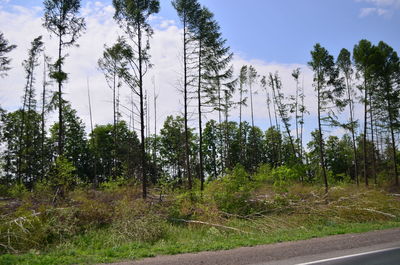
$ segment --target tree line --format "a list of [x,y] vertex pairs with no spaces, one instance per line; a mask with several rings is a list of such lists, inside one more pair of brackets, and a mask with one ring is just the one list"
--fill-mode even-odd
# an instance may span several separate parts
[[[81,0],[45,0],[43,25],[49,32],[58,48],[58,53],[53,55],[54,59],[44,52],[45,44],[41,36],[34,39],[23,63],[26,83],[23,92],[21,109],[11,112],[1,109],[1,182],[7,185],[18,183],[29,188],[43,182],[53,186],[57,196],[62,196],[67,189],[78,184],[89,183],[96,187],[101,183],[121,178],[135,180],[142,183],[142,194],[146,199],[148,186],[167,182],[191,190],[195,188],[204,189],[205,182],[220,178],[239,163],[249,172],[255,172],[265,165],[272,168],[287,167],[295,171],[300,182],[312,182],[322,180],[327,192],[330,182],[347,180],[368,185],[371,180],[376,184],[380,176],[399,185],[398,170],[399,153],[397,147],[400,130],[400,65],[398,55],[394,49],[382,41],[375,45],[367,40],[358,41],[352,52],[342,48],[336,59],[318,43],[312,48],[309,66],[314,73],[313,88],[304,88],[301,69],[293,69],[292,75],[295,85],[288,94],[278,73],[259,73],[254,66],[243,66],[237,74],[232,67],[233,55],[212,12],[195,0],[175,0],[171,2],[179,17],[183,30],[182,73],[181,90],[184,110],[182,116],[168,116],[159,132],[150,133],[149,100],[144,82],[146,75],[152,66],[149,41],[154,33],[148,19],[160,10],[159,0],[113,0],[115,20],[124,33],[110,47],[105,46],[102,57],[98,59],[98,67],[112,91],[113,105],[113,120],[111,124],[91,126],[90,134],[86,134],[84,124],[71,105],[63,96],[63,88],[70,75],[63,70],[68,60],[68,49],[76,45],[86,28],[85,18],[79,16]],[[305,116],[309,114],[305,102],[305,89],[314,89],[316,97],[318,125],[308,144],[304,143]],[[269,127],[265,132],[256,126],[254,119],[255,87],[262,87]],[[5,78],[10,67],[9,52],[16,48],[0,33],[0,77]],[[120,89],[130,90],[133,104],[128,107],[120,103]],[[197,128],[190,128],[189,121],[192,114],[188,106],[194,99],[196,103]],[[53,111],[58,111],[58,121],[46,131],[46,117]],[[345,131],[342,137],[326,136],[327,128],[340,128]],[[363,105],[363,122],[356,119],[355,108]],[[36,78],[42,70],[43,82],[38,96]],[[251,121],[244,121],[242,116],[247,107],[251,113]],[[124,120],[121,114],[122,107],[130,112],[130,120]],[[218,120],[203,121],[211,113],[217,113]],[[239,117],[232,117],[233,109],[239,109]]]

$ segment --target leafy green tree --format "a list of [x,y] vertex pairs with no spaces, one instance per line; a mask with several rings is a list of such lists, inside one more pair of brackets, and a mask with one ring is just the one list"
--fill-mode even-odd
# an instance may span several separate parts
[[255,172],[265,159],[264,145],[263,144],[265,143],[264,139],[264,135],[262,131],[257,127],[250,127],[250,129],[248,132],[246,151],[247,152],[246,159],[247,157],[245,168],[250,172]]
[[[333,120],[334,113],[332,110],[332,104],[337,105],[337,99],[341,96],[342,90],[337,88],[337,80],[338,72],[335,66],[333,55],[330,55],[328,51],[318,43],[314,46],[314,50],[311,51],[312,60],[308,63],[314,72],[314,87],[317,93],[318,117],[318,137],[319,145],[320,165],[322,169],[323,179],[325,186],[325,192],[328,192],[328,182],[326,169],[325,154],[324,142],[322,125],[322,121],[329,122]],[[328,116],[321,116],[325,112]]]
[[265,142],[264,147],[265,145],[265,150],[266,162],[275,168],[281,166],[281,148],[283,143],[281,132],[278,130],[273,126],[268,129],[265,133]]
[[344,180],[345,176],[349,176],[352,168],[351,158],[352,156],[352,140],[348,135],[344,135],[341,140],[336,136],[329,136],[326,143],[326,162],[327,168],[333,175],[335,180],[340,181]]
[[[91,170],[89,148],[85,130],[85,126],[81,119],[77,115],[76,110],[72,109],[71,105],[65,102],[63,108],[62,106],[64,120],[62,126],[65,128],[61,129],[66,133],[63,134],[64,152],[63,159],[70,161],[76,170],[76,175],[82,182],[86,182],[91,179]],[[57,141],[59,129],[59,123],[55,123],[50,129],[50,142],[53,147],[57,147]],[[56,150],[54,150],[54,155],[56,154]]]
[[2,128],[1,139],[4,146],[4,150],[2,153],[2,159],[4,162],[2,166],[6,178],[9,183],[16,182],[21,184],[25,184],[28,188],[32,188],[40,175],[41,169],[41,160],[36,158],[41,157],[41,149],[36,147],[41,145],[41,133],[40,129],[41,117],[35,110],[31,110],[29,114],[30,118],[25,120],[25,129],[23,135],[21,132],[21,124],[24,116],[22,110],[18,110],[16,111],[2,115]]
[[7,75],[7,71],[11,69],[10,68],[9,66],[12,60],[5,55],[10,52],[16,48],[18,46],[14,45],[11,45],[7,39],[5,39],[4,35],[1,31],[0,34],[0,77],[3,77]]
[[[173,180],[177,180],[179,183],[183,183],[184,179],[183,177],[184,171],[186,167],[185,162],[185,133],[184,118],[179,116],[175,117],[171,116],[168,116],[165,122],[163,127],[160,131],[160,140],[161,142],[160,153],[163,158],[163,165],[165,169],[168,174]],[[193,143],[193,135],[191,130],[190,132],[190,143],[192,147]]]
[[[114,144],[115,139],[113,133],[115,129],[113,124],[96,126],[91,134],[89,143],[90,153],[96,157],[96,170],[99,175],[99,182],[116,180],[116,177],[123,177],[127,179],[131,178],[140,174],[140,158],[136,155],[140,150],[140,143],[136,133],[129,130],[126,122],[121,121],[116,124],[118,133],[116,141],[117,141],[116,147]],[[117,148],[114,157],[114,148]]]
[[132,0],[113,0],[113,4],[115,11],[114,18],[129,37],[129,39],[133,42],[133,46],[127,45],[126,44],[124,57],[129,63],[130,69],[126,68],[123,77],[125,81],[135,94],[139,97],[140,105],[140,121],[141,143],[141,156],[142,192],[143,198],[147,198],[147,175],[145,137],[145,113],[144,109],[145,95],[143,79],[150,65],[150,57],[149,53],[150,47],[149,39],[153,33],[151,26],[148,21],[150,16],[159,12],[160,4],[158,0],[148,0],[144,1]]
[[217,179],[220,173],[219,168],[220,170],[218,155],[219,154],[218,147],[219,146],[218,127],[216,120],[209,120],[206,124],[203,135],[204,135],[204,146],[203,144],[204,152],[203,150],[205,165],[204,163],[205,172],[209,178],[214,180]]
[[68,74],[63,71],[62,67],[64,64],[65,59],[67,55],[63,55],[63,49],[76,45],[76,41],[80,37],[86,26],[84,18],[78,17],[78,13],[81,6],[81,0],[44,0],[44,21],[43,25],[49,32],[57,37],[58,41],[58,58],[53,67],[51,78],[55,80],[58,84],[58,91],[57,95],[58,99],[59,119],[58,123],[60,123],[58,135],[58,154],[63,155],[64,142],[61,141],[64,139],[63,122],[63,112],[62,108],[64,105],[64,101],[62,97],[62,85],[68,79]]

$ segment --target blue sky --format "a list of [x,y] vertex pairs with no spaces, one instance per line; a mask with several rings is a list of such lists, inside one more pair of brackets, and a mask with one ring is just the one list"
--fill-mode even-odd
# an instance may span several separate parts
[[[313,73],[306,64],[310,59],[310,53],[315,43],[319,42],[324,46],[336,57],[342,47],[351,50],[360,39],[366,38],[374,43],[383,40],[400,53],[400,0],[198,0],[213,12],[222,29],[223,34],[236,55],[232,63],[236,71],[243,65],[254,65],[260,75],[279,72],[287,95],[293,92],[294,83],[291,73],[297,67],[301,67],[306,94],[306,105],[310,113],[306,120],[307,134],[316,127],[316,115],[315,92],[312,85]],[[119,29],[112,18],[111,0],[83,0],[82,5],[88,25],[86,32],[78,41],[80,47],[72,47],[67,51],[70,55],[66,62],[66,70],[70,75],[70,80],[65,86],[65,95],[88,126],[89,116],[86,95],[86,85],[88,77],[93,91],[94,121],[98,124],[104,124],[112,120],[112,105],[110,101],[110,92],[102,74],[97,68],[97,60],[101,57],[105,44],[110,45],[117,39]],[[151,47],[152,61],[155,66],[144,81],[151,94],[153,86],[151,79],[155,77],[159,97],[158,118],[158,129],[167,115],[182,115],[182,96],[179,90],[179,84],[181,69],[181,57],[182,33],[178,17],[169,0],[161,0],[161,11],[157,18],[152,22],[155,29]],[[42,12],[36,8],[42,6],[42,0],[0,0],[0,29],[10,41],[19,46],[9,55],[13,58],[11,70],[8,77],[2,80],[0,92],[0,103],[8,110],[16,110],[20,105],[24,84],[22,62],[26,57],[26,52],[32,39],[39,35],[44,35],[47,53],[54,57],[56,53],[56,44],[42,26]],[[258,93],[255,98],[256,124],[264,129],[268,126],[264,91],[258,86]],[[123,102],[126,103],[129,91],[123,87]],[[243,119],[250,120],[250,111],[246,108]],[[238,118],[237,109],[231,115],[232,119]],[[362,114],[361,110],[356,112],[356,116]],[[38,78],[38,85],[42,81]],[[190,126],[197,126],[195,122]]]
[[[263,60],[269,62],[306,64],[310,58],[309,53],[315,43],[319,42],[335,55],[344,47],[351,50],[354,45],[361,39],[365,38],[375,43],[381,40],[386,42],[398,51],[400,50],[400,0],[246,0],[198,0],[211,10],[220,24],[224,35],[233,51],[246,58]],[[178,20],[175,11],[168,0],[161,0],[161,11],[159,15],[166,19]],[[42,1],[36,0],[8,0],[8,5],[19,5],[26,6],[41,5]],[[100,2],[110,4],[112,0],[101,0]],[[82,6],[88,1],[84,0]]]

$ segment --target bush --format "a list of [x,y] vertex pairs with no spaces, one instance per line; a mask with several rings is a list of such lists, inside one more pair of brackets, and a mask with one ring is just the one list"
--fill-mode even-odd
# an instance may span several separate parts
[[123,241],[133,241],[154,243],[163,237],[166,232],[166,224],[165,219],[161,216],[147,203],[141,200],[137,200],[133,201],[126,198],[123,200],[119,201],[116,207],[114,219],[112,226],[113,233],[119,234],[120,239]]
[[210,195],[215,201],[219,209],[225,212],[235,214],[246,214],[252,211],[252,205],[250,202],[251,193],[256,187],[256,182],[252,180],[242,165],[238,164],[229,174],[220,179],[215,181],[210,187],[208,191]]

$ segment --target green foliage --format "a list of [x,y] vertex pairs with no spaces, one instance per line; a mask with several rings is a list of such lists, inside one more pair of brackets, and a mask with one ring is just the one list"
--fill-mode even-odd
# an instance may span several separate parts
[[215,201],[219,209],[225,212],[239,214],[245,214],[251,212],[251,204],[249,200],[251,196],[251,191],[254,190],[255,182],[251,178],[242,165],[237,164],[234,169],[225,176],[215,181],[212,186],[209,187],[208,191],[211,195]]
[[55,162],[50,169],[49,176],[49,184],[55,189],[57,189],[62,193],[69,190],[76,184],[76,180],[75,176],[76,172],[76,168],[73,165],[69,160],[62,156],[58,156]]

